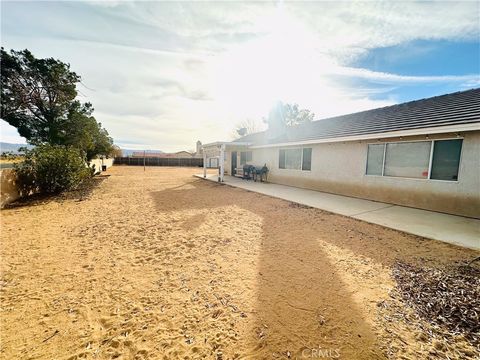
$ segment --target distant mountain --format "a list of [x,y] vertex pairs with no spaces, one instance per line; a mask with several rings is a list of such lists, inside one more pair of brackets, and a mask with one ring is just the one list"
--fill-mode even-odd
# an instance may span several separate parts
[[[121,151],[122,149],[123,156],[128,157],[126,156],[130,156],[134,153],[132,152],[142,152],[143,150],[126,149],[122,148]],[[157,150],[145,150],[146,153],[164,153],[163,151]]]
[[4,142],[0,142],[0,153],[4,152],[8,152],[19,153],[18,149],[21,147],[26,147],[30,149],[34,147],[31,145],[26,144],[8,143]]
[[[32,146],[33,145],[12,143],[0,142],[0,153],[4,152],[8,152],[19,153],[18,149],[21,147],[26,147],[30,149],[34,147]],[[124,149],[122,147],[121,151],[122,149],[123,156],[130,156],[135,152],[141,152],[144,150]],[[164,153],[163,151],[159,150],[145,150],[146,153]]]

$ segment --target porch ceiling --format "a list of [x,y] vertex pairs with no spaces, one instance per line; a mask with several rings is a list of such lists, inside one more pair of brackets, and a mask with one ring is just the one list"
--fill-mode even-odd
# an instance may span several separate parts
[[234,150],[245,149],[250,145],[250,143],[244,142],[213,142],[215,143],[211,143],[203,145],[202,148],[203,149],[207,151],[212,150],[220,150],[223,144],[225,150],[228,151]]

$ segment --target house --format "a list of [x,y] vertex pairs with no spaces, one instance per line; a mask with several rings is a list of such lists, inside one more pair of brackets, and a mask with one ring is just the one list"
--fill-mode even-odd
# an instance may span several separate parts
[[196,149],[195,153],[192,154],[193,157],[198,158],[202,158],[203,156],[202,149],[202,145],[201,141],[198,140],[196,143]]
[[202,158],[202,143],[199,141],[197,141],[196,146],[196,152],[190,151],[180,151],[172,153],[167,153],[159,151],[133,151],[132,157],[144,158],[183,158],[181,159],[190,158]]
[[163,154],[166,156],[164,157],[182,158],[192,158],[193,156],[193,154],[187,151],[178,151],[178,152],[166,154]]
[[203,145],[204,166],[217,161],[219,169],[219,181],[223,181],[223,175],[238,175],[243,164],[267,165],[269,169],[268,181],[275,183],[424,209],[471,217],[480,218],[480,89],[474,89],[316,121],[296,127],[270,130],[248,135],[232,142],[219,142]]
[[143,158],[160,157],[165,154],[165,153],[157,151],[133,151],[131,156],[134,157]]
[[143,158],[143,157],[150,158],[192,158],[193,154],[187,151],[181,151],[172,153],[156,152],[151,152],[135,151],[132,153],[132,157],[136,157]]

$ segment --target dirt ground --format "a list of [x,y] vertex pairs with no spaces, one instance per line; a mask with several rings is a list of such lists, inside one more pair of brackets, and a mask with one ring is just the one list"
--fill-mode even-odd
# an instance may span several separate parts
[[420,238],[367,223],[250,192],[201,180],[191,176],[200,169],[149,167],[145,173],[138,167],[115,166],[108,171],[110,176],[85,200],[65,199],[6,209],[1,212],[1,299],[0,357],[7,359],[71,359],[92,358],[147,359],[211,359],[340,358],[344,359],[423,358],[441,358],[448,351],[451,358],[475,357],[480,354],[460,337],[447,349],[437,346],[433,337],[397,315],[400,307],[388,296],[394,285],[390,268],[396,259],[429,265],[448,264],[478,256],[478,252]]

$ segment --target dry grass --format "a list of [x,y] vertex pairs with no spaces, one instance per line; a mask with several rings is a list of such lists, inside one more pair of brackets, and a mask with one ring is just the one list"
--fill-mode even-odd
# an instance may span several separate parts
[[395,285],[390,271],[397,260],[428,266],[445,265],[478,256],[477,252],[412,236],[371,224],[309,208],[293,206],[288,202],[200,180],[191,176],[200,169],[150,168],[144,173],[141,168],[117,166],[109,170],[111,176],[82,201],[69,198],[5,210],[1,214],[1,358],[112,358],[141,359],[145,358],[184,359],[211,358],[221,359],[244,358],[258,359],[310,357],[320,353],[347,359],[416,358],[460,357],[479,356],[479,351],[463,339],[446,348],[440,347],[430,335],[422,336],[423,328],[399,315],[407,307],[388,295]]

